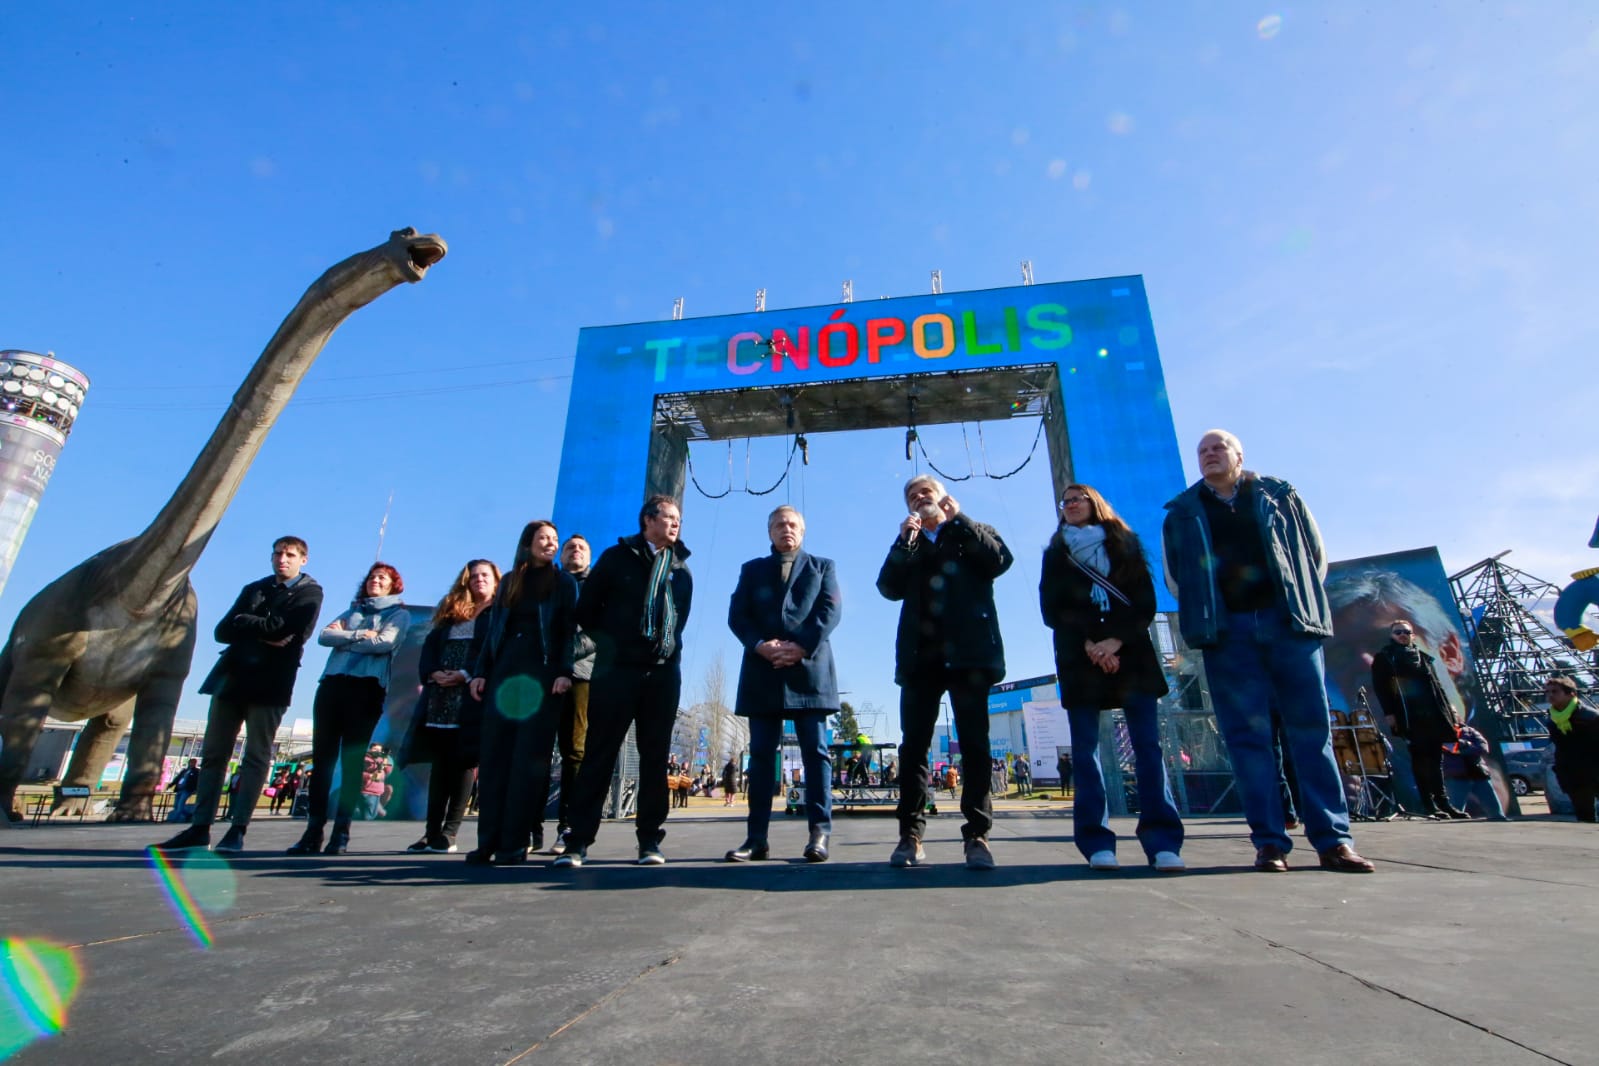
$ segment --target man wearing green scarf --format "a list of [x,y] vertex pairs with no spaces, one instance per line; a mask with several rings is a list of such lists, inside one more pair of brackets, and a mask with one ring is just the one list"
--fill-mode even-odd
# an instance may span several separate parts
[[692,578],[687,566],[689,551],[680,538],[681,510],[675,497],[649,495],[639,513],[639,533],[621,538],[598,557],[582,589],[575,615],[578,623],[597,645],[590,688],[585,752],[569,800],[570,822],[566,850],[553,864],[562,867],[581,867],[598,830],[616,762],[630,727],[634,728],[639,761],[636,826],[639,865],[661,865],[667,861],[660,848],[669,808],[667,779],[671,734],[677,713],[681,686],[682,636],[692,601]]
[[1557,675],[1549,678],[1545,686],[1545,694],[1550,704],[1550,737],[1555,750],[1554,771],[1560,787],[1572,800],[1576,817],[1580,822],[1596,822],[1596,798],[1599,794],[1599,713],[1579,700],[1577,683],[1569,676]]

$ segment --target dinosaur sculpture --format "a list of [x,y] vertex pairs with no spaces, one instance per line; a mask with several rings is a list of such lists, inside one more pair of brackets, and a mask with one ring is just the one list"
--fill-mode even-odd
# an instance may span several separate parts
[[[1599,568],[1588,568],[1572,574],[1573,581],[1560,592],[1554,611],[1556,624],[1579,651],[1587,652],[1599,644],[1599,636],[1582,622],[1587,607],[1599,604]],[[1590,548],[1599,548],[1599,522],[1589,543]]]
[[61,784],[94,786],[131,721],[127,771],[112,821],[149,820],[183,682],[189,671],[196,640],[197,600],[189,575],[270,430],[331,335],[348,315],[400,284],[418,282],[448,251],[443,239],[407,228],[393,233],[385,243],[337,263],[314,282],[291,311],[255,363],[193,466],[153,522],[140,535],[101,551],[43,588],[19,613],[0,659],[0,811],[15,822],[14,795],[47,717],[86,723]]

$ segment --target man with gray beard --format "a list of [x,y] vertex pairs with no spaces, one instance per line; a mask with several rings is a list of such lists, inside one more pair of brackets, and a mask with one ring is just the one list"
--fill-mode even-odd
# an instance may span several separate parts
[[896,639],[895,682],[901,687],[900,840],[889,861],[895,867],[915,866],[927,861],[922,844],[929,783],[929,751],[942,697],[948,693],[965,765],[961,797],[965,862],[969,869],[993,869],[995,862],[987,839],[992,826],[988,693],[1005,674],[1004,654],[993,596],[993,581],[1012,566],[1013,556],[993,528],[968,518],[937,478],[920,474],[905,485],[904,496],[908,511],[878,576],[877,587],[885,598],[902,603]]

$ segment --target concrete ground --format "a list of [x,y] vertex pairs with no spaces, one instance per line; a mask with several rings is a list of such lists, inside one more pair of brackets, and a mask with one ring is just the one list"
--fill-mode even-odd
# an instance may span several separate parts
[[[633,867],[631,825],[608,824],[583,870],[467,868],[459,856],[406,856],[416,823],[357,823],[351,855],[295,861],[282,854],[300,827],[282,818],[258,821],[241,858],[197,858],[184,886],[202,903],[214,945],[205,950],[173,909],[142,846],[165,836],[167,827],[75,824],[0,831],[0,933],[71,948],[82,974],[61,1032],[21,1049],[16,1063],[268,1062],[749,1064],[774,1062],[1455,1063],[1596,1063],[1594,933],[1599,927],[1599,831],[1540,817],[1508,824],[1403,822],[1356,825],[1357,847],[1381,866],[1374,877],[1319,872],[1307,846],[1295,850],[1288,875],[1253,874],[1244,826],[1232,819],[1190,821],[1184,876],[1159,876],[1143,867],[1136,841],[1124,836],[1120,874],[1091,874],[1071,844],[1069,815],[1057,803],[1002,803],[992,840],[1001,868],[982,874],[961,867],[958,816],[930,821],[928,867],[898,871],[885,865],[897,831],[881,814],[839,818],[831,863],[801,864],[804,825],[777,815],[772,836],[782,861],[730,867],[717,860],[742,839],[742,812],[700,804],[668,823],[666,867]],[[15,1036],[27,1016],[0,1000],[0,1037]]]

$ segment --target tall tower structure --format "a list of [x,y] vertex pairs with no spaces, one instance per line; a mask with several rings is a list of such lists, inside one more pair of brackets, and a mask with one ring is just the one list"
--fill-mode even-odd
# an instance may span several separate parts
[[54,358],[53,353],[40,354],[19,350],[0,350],[0,593],[4,588],[39,502],[77,417],[90,383],[87,377],[75,368]]

